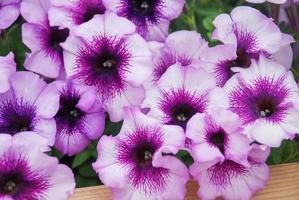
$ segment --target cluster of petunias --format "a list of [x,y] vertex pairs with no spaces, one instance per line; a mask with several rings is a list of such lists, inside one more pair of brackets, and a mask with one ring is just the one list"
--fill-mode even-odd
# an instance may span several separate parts
[[[183,199],[186,193],[185,184],[192,177],[201,185],[197,195],[207,200],[221,196],[225,199],[245,200],[264,187],[269,175],[268,167],[265,163],[271,147],[279,147],[283,139],[292,139],[299,130],[299,90],[290,70],[293,58],[291,44],[295,40],[289,35],[282,33],[272,19],[249,7],[237,7],[229,14],[221,14],[214,19],[215,30],[212,35],[213,39],[221,40],[222,44],[212,47],[195,31],[179,31],[168,34],[169,22],[181,14],[184,4],[184,0],[21,0],[3,0],[0,6],[0,29],[6,29],[21,14],[26,21],[22,26],[22,39],[31,51],[26,56],[24,66],[27,71],[17,71],[12,53],[0,58],[0,199],[35,200],[43,199],[56,200],[65,200],[74,192],[74,177],[70,169],[58,163],[56,159],[45,154],[52,146],[67,156],[76,155],[86,148],[91,140],[100,139],[98,145],[98,160],[92,165],[101,181],[112,190],[114,199],[133,200],[168,200]],[[105,125],[106,112],[112,122],[124,121],[120,133],[116,136],[102,136]],[[186,150],[193,158],[194,162],[189,168],[175,156],[181,150]]]

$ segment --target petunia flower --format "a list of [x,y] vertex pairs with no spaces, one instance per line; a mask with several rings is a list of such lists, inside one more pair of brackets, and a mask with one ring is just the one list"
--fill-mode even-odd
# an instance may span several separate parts
[[187,125],[186,137],[192,140],[192,145],[191,150],[193,158],[199,163],[214,162],[225,162],[226,159],[239,163],[239,164],[248,165],[247,158],[249,150],[249,144],[250,142],[246,135],[242,132],[244,131],[238,115],[237,115],[230,111],[222,108],[215,108],[212,112],[206,113],[199,113],[193,116],[189,121]]
[[75,182],[73,173],[67,166],[59,164],[57,158],[51,157],[45,154],[44,152],[50,150],[47,145],[47,141],[43,138],[33,133],[27,132],[12,136],[8,134],[0,134],[0,199],[9,200],[13,199],[16,200],[21,200],[28,199],[32,200],[49,199],[66,200],[73,194],[75,187]]
[[106,8],[102,1],[103,0],[50,0],[51,4],[51,6],[49,10],[49,21],[51,26],[57,26],[65,28],[69,28],[71,31],[74,26],[78,26],[88,21],[93,18],[94,15],[99,14],[104,14],[106,10]]
[[166,71],[169,67],[177,63],[184,67],[189,65],[198,63],[202,53],[204,53],[208,48],[208,43],[202,38],[200,34],[194,31],[177,31],[168,35],[164,43],[154,41],[149,43],[154,56],[154,64],[153,81],[157,82],[160,78]]
[[[254,3],[261,3],[268,2],[276,4],[283,4],[287,2],[287,0],[246,0],[247,2]],[[297,0],[293,0],[295,1]]]
[[226,200],[247,200],[251,199],[252,195],[258,191],[264,188],[267,181],[269,177],[269,168],[265,162],[270,152],[270,148],[253,144],[249,153],[248,157],[248,161],[250,164],[250,166],[245,166],[231,160],[227,159],[223,162],[219,162],[211,166],[195,163],[190,167],[190,171],[194,178],[198,181],[200,186],[199,190],[197,194],[202,200],[206,200],[215,199],[218,197],[222,197]]
[[66,82],[62,81],[56,81],[54,83],[60,91],[60,105],[58,111],[54,117],[57,126],[57,130],[55,146],[58,150],[64,154],[71,156],[78,153],[84,149],[90,142],[90,140],[97,139],[101,136],[104,129],[105,119],[105,115],[102,108],[100,103],[97,100],[96,91],[94,88],[84,87],[75,84],[70,81]]
[[47,139],[49,145],[53,145],[55,140],[56,128],[54,117],[59,107],[59,93],[57,89],[54,85],[48,85],[37,75],[30,72],[16,72],[11,75],[9,81],[12,88],[5,93],[0,95],[0,132],[12,135],[18,134],[20,132],[26,132],[28,131],[35,132]]
[[89,21],[76,28],[74,32],[76,36],[70,36],[63,45],[64,50],[64,58],[67,76],[81,83],[89,86],[93,86],[97,89],[99,98],[103,102],[105,110],[108,112],[112,121],[118,121],[122,120],[124,115],[123,107],[133,105],[139,105],[144,98],[144,89],[142,85],[152,72],[152,66],[151,53],[148,45],[142,37],[135,33],[135,25],[125,18],[119,17],[113,13],[107,12],[103,15],[97,15]]
[[261,57],[258,63],[253,62],[251,68],[245,69],[241,72],[233,76],[226,84],[224,88],[229,95],[230,103],[230,110],[239,115],[245,128],[245,132],[249,137],[249,138],[258,142],[264,144],[274,147],[280,146],[282,140],[292,138],[294,134],[299,132],[299,110],[298,112],[299,93],[297,85],[291,72],[286,72],[284,67],[263,57]]
[[237,56],[232,64],[236,67],[239,67],[234,69],[239,71],[250,66],[253,60],[258,60],[259,56],[263,55],[276,61],[288,69],[291,67],[293,57],[293,53],[290,44],[295,41],[292,36],[282,33],[277,25],[273,21],[273,19],[269,18],[261,13],[261,12],[253,8],[245,6],[241,6],[233,9],[230,15],[226,14],[222,14],[216,17],[214,24],[216,28],[212,35],[212,39],[217,39],[225,43],[234,45]]
[[21,4],[21,13],[27,22],[22,25],[22,38],[24,43],[31,51],[31,53],[27,55],[24,65],[25,69],[29,70],[47,77],[52,78],[57,78],[64,69],[63,58],[63,51],[61,45],[66,39],[69,35],[69,29],[65,28],[61,29],[57,26],[50,26],[48,18],[48,12],[50,5],[49,0],[38,1],[34,0],[23,0]]
[[170,21],[176,18],[181,14],[185,1],[183,0],[138,0],[140,1],[132,0],[102,0],[107,9],[111,10],[116,13],[120,16],[125,17],[131,21],[135,24],[137,28],[137,32],[141,35],[147,40],[164,41],[165,37],[168,33],[168,30]]
[[197,113],[202,113],[206,111],[208,102],[208,92],[216,87],[215,81],[213,77],[203,69],[194,67],[193,65],[183,67],[179,64],[175,64],[169,68],[163,75],[156,86],[147,92],[146,98],[142,104],[142,108],[150,108],[148,115],[158,119],[161,123],[181,126],[185,131],[186,125],[190,118]]
[[237,56],[235,46],[231,44],[225,44],[221,45],[218,45],[214,47],[209,48],[202,52],[201,57],[201,61],[204,63],[203,68],[214,76],[216,80],[217,86],[222,87],[223,87],[228,80],[236,73],[238,72],[238,68],[236,62]]
[[186,191],[185,184],[189,178],[189,174],[188,170],[184,164],[173,156],[184,144],[185,139],[183,131],[180,127],[167,125],[162,125],[155,119],[145,115],[136,108],[127,108],[123,126],[120,133],[115,137],[103,136],[100,140],[98,146],[98,160],[93,165],[101,180],[105,185],[111,188],[113,195],[113,199],[136,200],[142,199],[145,200],[155,199],[160,200],[167,199],[171,199],[175,200],[184,199]]
[[20,14],[20,0],[2,0],[0,3],[0,32],[13,24]]
[[14,55],[11,51],[8,55],[4,56],[0,56],[0,93],[2,93],[6,92],[10,89],[10,85],[9,80],[10,75],[16,71],[16,64],[14,60]]

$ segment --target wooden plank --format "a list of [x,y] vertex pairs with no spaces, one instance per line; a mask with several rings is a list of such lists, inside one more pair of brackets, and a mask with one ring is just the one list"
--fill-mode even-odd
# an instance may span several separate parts
[[[294,164],[287,164],[281,165],[271,166],[271,170],[270,179],[267,184],[266,188],[258,193],[256,195],[253,200],[299,200],[299,163]],[[74,195],[70,200],[111,200],[112,196],[110,190],[104,186],[94,186],[96,187],[81,188],[77,189]],[[188,192],[185,200],[199,200],[196,196],[196,192],[199,186],[194,182],[190,181],[187,185]]]

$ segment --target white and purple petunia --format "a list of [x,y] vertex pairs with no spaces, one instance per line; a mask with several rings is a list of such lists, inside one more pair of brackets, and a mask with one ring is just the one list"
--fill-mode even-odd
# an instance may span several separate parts
[[5,29],[12,25],[20,15],[20,0],[2,0],[0,3],[0,32]]
[[98,145],[98,160],[93,165],[100,178],[104,184],[112,188],[113,199],[125,199],[138,200],[142,199],[146,200],[155,199],[159,200],[168,199],[179,200],[184,198],[186,192],[185,185],[189,177],[189,173],[187,167],[179,160],[174,155],[184,146],[185,138],[182,128],[177,126],[163,125],[153,118],[145,115],[136,108],[127,108],[123,126],[120,133],[115,137],[103,136]]
[[98,139],[102,134],[104,129],[105,121],[105,115],[103,111],[102,105],[98,102],[97,97],[97,93],[95,88],[86,87],[75,84],[70,81],[57,81],[53,83],[59,90],[60,94],[59,109],[54,118],[56,122],[57,132],[55,142],[55,148],[64,154],[71,156],[80,152],[89,144],[91,140]]
[[247,157],[248,155],[250,142],[246,135],[244,134],[242,126],[241,121],[237,115],[230,111],[223,108],[214,108],[212,112],[206,113],[199,113],[193,116],[189,121],[187,125],[186,136],[187,138],[191,139],[192,146],[191,147],[192,157],[198,162],[204,164],[210,162],[223,162],[227,159],[244,165],[248,165]]
[[57,158],[51,157],[44,153],[45,152],[51,150],[47,145],[47,140],[35,134],[27,132],[28,133],[22,133],[12,136],[8,134],[0,134],[0,199],[7,200],[34,200],[47,199],[66,200],[73,194],[75,187],[75,182],[73,173],[67,166],[59,164]]
[[284,67],[274,62],[263,57],[261,57],[258,63],[253,62],[251,67],[235,75],[225,84],[224,88],[228,94],[230,102],[230,110],[239,115],[245,128],[245,132],[249,138],[260,143],[275,147],[280,146],[282,140],[293,138],[294,134],[299,133],[299,113],[298,109],[299,91],[297,85],[291,72],[286,71]]
[[210,73],[214,76],[216,80],[217,86],[222,87],[223,87],[228,80],[236,73],[238,72],[237,56],[235,46],[231,44],[221,44],[223,45],[218,45],[214,47],[209,48],[202,52],[201,57],[201,61],[203,61],[204,65],[204,69]]
[[104,14],[106,10],[106,6],[103,4],[102,0],[50,0],[51,4],[51,6],[49,10],[49,21],[51,26],[57,26],[65,28],[69,28],[71,31],[73,27],[78,26],[86,22],[87,22],[94,17],[94,15],[100,14]]
[[178,63],[169,67],[167,71],[163,75],[158,82],[156,86],[147,90],[146,97],[142,105],[143,108],[148,108],[149,110],[148,115],[153,117],[165,124],[181,126],[185,131],[186,125],[190,118],[197,113],[202,113],[206,111],[208,107],[208,92],[216,87],[215,79],[207,72],[201,68],[198,68],[191,65],[183,67]]
[[111,10],[116,13],[120,16],[125,17],[131,21],[135,24],[137,28],[137,32],[147,40],[163,41],[168,33],[168,30],[170,21],[178,17],[182,11],[185,1],[183,0],[121,0],[103,0],[104,4],[105,4],[107,9]]
[[135,25],[125,18],[119,17],[113,13],[107,12],[103,15],[97,15],[91,20],[74,29],[75,36],[70,36],[63,45],[64,50],[64,58],[67,77],[76,80],[76,82],[95,87],[98,92],[98,96],[103,103],[105,111],[108,111],[111,121],[119,121],[123,119],[124,115],[123,109],[125,106],[136,105],[138,106],[144,98],[144,89],[142,85],[148,78],[152,72],[153,68],[152,63],[151,52],[147,43],[141,36],[135,33]]
[[212,35],[212,39],[217,39],[226,44],[231,44],[235,46],[236,57],[231,64],[235,67],[234,71],[239,71],[243,68],[247,68],[250,67],[252,60],[258,60],[260,55],[263,55],[274,60],[282,65],[288,70],[291,66],[293,58],[293,53],[290,44],[294,42],[294,40],[292,36],[282,33],[277,25],[273,21],[273,19],[269,18],[261,13],[261,12],[253,8],[245,6],[241,6],[233,9],[230,15],[226,14],[222,14],[216,17],[214,24],[216,28]]
[[199,182],[200,186],[198,192],[198,196],[203,200],[208,200],[215,199],[218,197],[223,197],[224,200],[250,200],[253,194],[260,190],[264,188],[267,181],[269,177],[269,168],[265,162],[270,152],[270,148],[265,146],[261,146],[254,144],[250,146],[250,151],[247,159],[251,166],[245,166],[229,159],[210,165],[206,165],[200,164],[196,162],[190,167],[190,172],[195,179]]
[[[283,4],[287,2],[287,0],[246,0],[247,2],[254,3],[261,3],[268,2],[276,4]],[[294,0],[295,2],[297,1],[295,0]]]
[[59,108],[59,93],[57,89],[54,85],[49,85],[37,75],[30,72],[15,72],[10,76],[9,80],[11,88],[6,93],[0,94],[0,132],[14,135],[23,132],[34,132],[42,136],[47,139],[49,145],[53,145],[55,140],[56,128],[55,120],[53,119]]
[[62,73],[64,69],[63,58],[63,52],[61,44],[64,43],[70,32],[68,28],[61,28],[57,26],[50,26],[48,18],[48,13],[50,6],[49,0],[38,1],[34,0],[23,0],[21,4],[21,13],[23,17],[27,22],[22,25],[22,37],[24,44],[32,51],[26,57],[24,65],[25,69],[29,70],[47,77],[52,78],[56,78]]
[[154,56],[154,69],[152,77],[154,82],[157,82],[160,78],[166,71],[169,67],[177,63],[184,67],[190,65],[194,65],[198,63],[201,56],[208,48],[208,43],[204,40],[200,34],[194,31],[177,31],[168,35],[164,43],[153,41],[149,43]]
[[14,60],[14,55],[11,51],[8,55],[4,56],[0,56],[0,93],[2,93],[7,92],[10,88],[9,78],[16,70],[16,64]]

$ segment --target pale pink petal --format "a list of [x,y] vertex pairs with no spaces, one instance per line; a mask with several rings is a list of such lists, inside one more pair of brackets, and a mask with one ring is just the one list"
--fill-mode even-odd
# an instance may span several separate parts
[[90,142],[90,140],[84,135],[80,132],[76,132],[69,134],[64,134],[63,132],[56,135],[55,148],[61,152],[61,153],[66,154],[69,156],[72,156],[79,153],[85,149],[88,145]]
[[75,186],[76,186],[74,175],[71,169],[69,168],[65,165],[58,165],[55,169],[55,171],[51,174],[50,183],[51,187],[47,190],[47,198],[59,200],[68,199],[71,197],[75,190]]
[[110,136],[111,137],[105,136],[103,136],[100,140],[97,148],[98,152],[98,159],[93,165],[94,170],[99,174],[100,179],[106,186],[111,187],[123,187],[127,186],[128,182],[128,179],[127,174],[125,168],[119,166],[116,159],[116,139]]
[[48,144],[51,146],[53,146],[55,142],[56,130],[56,123],[54,119],[47,119],[39,118],[37,123],[35,127],[35,132],[37,133],[48,141]]
[[1,57],[0,55],[0,93],[3,93],[9,90],[10,87],[9,80],[10,75],[16,71],[16,64],[14,60],[14,55],[11,51],[7,56]]
[[45,118],[50,118],[54,117],[57,112],[59,108],[59,100],[60,94],[58,90],[54,84],[50,84],[42,91],[35,103],[35,105],[37,109],[37,114]]
[[41,34],[43,29],[42,26],[36,24],[28,23],[24,23],[22,26],[22,40],[25,45],[32,51],[36,51],[41,49],[41,46],[39,42],[36,41],[40,41],[40,39],[42,36]]
[[162,7],[163,11],[161,12],[170,20],[177,18],[181,13],[183,9],[185,2],[184,0],[166,0],[165,2],[164,0],[164,5]]
[[33,73],[23,71],[25,72],[17,72],[11,75],[10,80],[11,86],[13,90],[16,97],[20,99],[24,99],[32,103],[34,103],[46,86],[46,82],[42,80],[39,76]]
[[18,17],[20,13],[20,9],[18,4],[10,4],[12,5],[3,6],[0,10],[0,29],[5,29],[9,27]]
[[51,78],[55,78],[59,75],[60,69],[62,66],[62,60],[59,54],[56,54],[56,53],[51,56],[44,51],[40,50],[35,52],[28,55],[25,61],[24,65],[25,69],[35,72],[48,77]]
[[98,112],[100,113],[86,114],[86,115],[84,119],[86,122],[84,127],[84,131],[89,139],[98,139],[102,134],[104,130],[105,126],[105,113],[103,112]]

